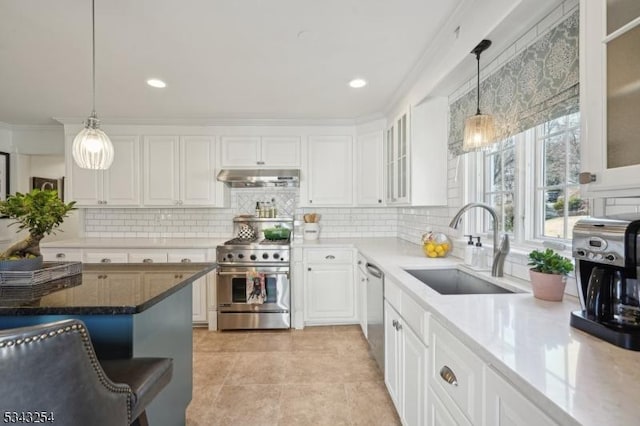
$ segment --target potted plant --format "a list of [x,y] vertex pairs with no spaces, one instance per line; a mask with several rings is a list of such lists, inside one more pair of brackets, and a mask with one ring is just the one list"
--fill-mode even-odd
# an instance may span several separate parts
[[533,266],[530,270],[530,276],[534,296],[540,299],[550,301],[561,301],[563,297],[564,291],[566,284],[566,277],[573,269],[573,263],[568,259],[560,255],[548,247],[545,251],[534,250],[529,253],[529,261],[528,265]]
[[10,225],[19,224],[18,231],[27,230],[29,234],[22,239],[13,243],[0,254],[0,270],[34,270],[42,267],[42,256],[40,250],[40,241],[47,235],[51,234],[63,221],[70,211],[75,209],[73,201],[66,205],[58,196],[57,191],[33,189],[30,193],[18,193],[8,196],[6,200],[0,202],[0,215],[16,220]]

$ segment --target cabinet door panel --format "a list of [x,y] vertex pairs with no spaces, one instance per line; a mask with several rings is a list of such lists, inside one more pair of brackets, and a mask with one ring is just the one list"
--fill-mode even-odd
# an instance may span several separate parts
[[430,426],[472,426],[459,412],[456,407],[447,407],[430,387],[428,387],[427,408],[427,420],[426,424]]
[[110,138],[114,147],[114,160],[112,166],[104,172],[103,183],[103,189],[104,199],[107,205],[128,206],[136,206],[140,204],[140,146],[138,137],[134,136],[114,136]]
[[382,200],[384,196],[384,183],[383,178],[384,174],[383,153],[383,131],[373,133],[357,137],[357,162],[357,184],[356,188],[357,194],[357,206],[378,206],[383,205]]
[[261,160],[263,166],[268,167],[287,167],[296,168],[300,167],[300,137],[263,137],[261,140]]
[[216,186],[215,169],[215,141],[209,137],[184,137],[181,142],[180,157],[180,189],[181,199],[184,205],[214,205],[216,200],[215,195]]
[[307,267],[305,278],[305,319],[310,321],[328,319],[333,321],[352,320],[356,318],[354,293],[353,268],[349,265],[341,266],[312,264]]
[[351,136],[310,136],[308,147],[308,205],[314,206],[321,205],[351,205],[353,189],[352,158],[353,145]]
[[223,167],[239,167],[243,166],[252,167],[257,167],[260,160],[260,137],[238,136],[221,136],[222,156],[221,162]]
[[[207,306],[207,287],[209,277],[205,276],[193,282],[192,288],[193,298],[193,322],[196,323],[206,322],[208,317]],[[168,254],[168,261],[172,263],[205,262],[206,260],[206,253],[199,253],[175,251]],[[208,274],[212,276],[216,274]]]
[[397,331],[395,325],[400,320],[399,316],[389,303],[385,301],[384,306],[385,353],[385,365],[384,380],[388,391],[398,413],[402,413],[402,407],[400,404],[400,383],[401,373],[400,369],[401,349]]
[[150,136],[145,138],[144,143],[144,205],[176,205],[179,199],[179,141],[177,136]]
[[410,329],[402,324],[401,332],[402,342],[402,417],[406,425],[424,425],[425,419],[427,376],[426,368],[428,356],[426,347]]

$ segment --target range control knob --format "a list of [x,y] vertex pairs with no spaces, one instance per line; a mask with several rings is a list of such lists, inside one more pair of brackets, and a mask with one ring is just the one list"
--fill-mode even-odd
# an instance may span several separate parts
[[244,258],[244,254],[239,254],[238,257],[239,259],[243,259]]
[[280,254],[278,253],[274,253],[273,256],[274,260],[275,258],[276,260],[280,258]]
[[255,256],[257,255],[253,254],[251,256],[250,254],[250,259],[254,261],[258,258]]
[[616,260],[616,256],[613,254],[607,254],[605,257],[606,260],[612,262],[614,262]]
[[585,256],[586,254],[585,250],[579,249],[580,250],[576,250],[576,254],[579,256]]
[[232,253],[228,253],[227,256],[228,259],[232,259],[233,258],[233,254]]
[[268,259],[269,256],[268,253],[263,253],[262,256],[263,259]]

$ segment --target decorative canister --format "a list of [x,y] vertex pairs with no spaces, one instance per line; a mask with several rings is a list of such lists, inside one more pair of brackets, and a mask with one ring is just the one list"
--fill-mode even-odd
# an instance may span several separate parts
[[317,240],[319,236],[319,232],[320,228],[319,223],[304,223],[303,228],[303,239],[306,240]]

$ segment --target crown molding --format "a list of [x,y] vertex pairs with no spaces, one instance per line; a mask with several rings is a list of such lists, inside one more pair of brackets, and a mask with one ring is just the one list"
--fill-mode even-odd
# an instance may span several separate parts
[[18,130],[41,131],[62,130],[62,126],[57,124],[48,124],[46,125],[11,125],[11,129],[14,130]]
[[[324,118],[322,119],[298,118],[213,118],[191,119],[159,119],[147,118],[143,119],[123,118],[108,118],[100,118],[101,125],[143,125],[166,126],[351,126],[357,123],[357,119]],[[84,119],[77,117],[54,117],[55,120],[64,125],[82,125]]]

